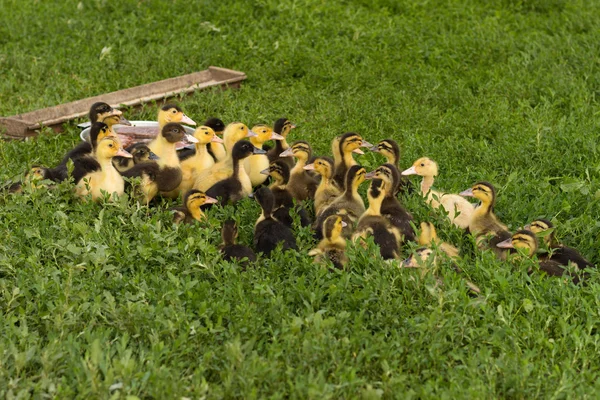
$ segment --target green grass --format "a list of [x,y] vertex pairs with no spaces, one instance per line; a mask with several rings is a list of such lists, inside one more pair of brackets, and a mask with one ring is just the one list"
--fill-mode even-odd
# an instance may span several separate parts
[[[461,277],[444,264],[438,272],[445,286],[437,287],[435,277],[391,268],[369,254],[350,248],[351,266],[345,272],[331,272],[313,264],[306,252],[314,245],[307,230],[298,231],[301,253],[277,254],[246,273],[218,258],[220,221],[234,214],[241,226],[240,240],[249,244],[259,207],[252,201],[210,212],[208,225],[172,226],[167,202],[155,209],[140,208],[125,198],[115,204],[83,204],[73,200],[67,183],[52,190],[2,198],[0,210],[0,396],[7,398],[203,398],[393,398],[598,398],[600,301],[597,273],[586,288],[533,274],[474,250],[472,241],[431,212],[417,196],[402,199],[418,220],[434,220],[443,238],[459,246],[465,256],[458,266],[483,290],[479,298],[470,297]],[[216,114],[227,122],[270,123],[284,115],[299,125],[293,137],[310,141],[318,154],[328,153],[330,138],[351,129],[372,141],[392,136],[402,144],[404,168],[424,154],[440,162],[441,171],[436,186],[455,193],[482,179],[498,187],[497,215],[513,230],[537,216],[556,220],[559,238],[599,264],[600,158],[598,154],[599,98],[600,4],[589,1],[368,1],[264,0],[251,2],[109,1],[21,2],[9,0],[0,3],[4,18],[0,28],[0,115],[14,114],[203,69],[211,64],[244,71],[249,76],[239,91],[206,91],[184,99],[180,104],[197,121]],[[78,140],[75,124],[68,124],[64,135],[43,134],[30,142],[0,142],[1,181],[15,178],[34,162],[53,166]],[[154,119],[154,105],[126,113],[129,119]],[[377,154],[366,154],[359,161],[371,169],[382,161]],[[112,49],[101,58],[103,47]]]

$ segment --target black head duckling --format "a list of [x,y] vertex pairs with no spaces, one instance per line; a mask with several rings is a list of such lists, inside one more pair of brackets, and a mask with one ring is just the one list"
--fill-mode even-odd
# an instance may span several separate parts
[[234,220],[228,220],[223,223],[221,233],[223,242],[220,247],[220,250],[225,261],[229,261],[236,260],[244,270],[247,267],[248,263],[252,263],[256,261],[256,256],[253,250],[244,245],[236,244],[236,240],[238,236],[238,229]]
[[[210,143],[207,147],[207,150],[210,156],[213,158],[214,162],[217,162],[225,159],[227,155],[225,148],[222,141],[220,142],[215,141]],[[225,128],[224,122],[220,119],[215,117],[211,117],[206,120],[203,125],[208,127],[212,129],[219,138],[223,135]]]
[[222,204],[234,203],[251,194],[251,188],[244,184],[240,179],[241,171],[244,169],[242,160],[254,154],[266,154],[264,150],[254,147],[249,141],[241,140],[234,145],[232,152],[233,170],[231,176],[214,184],[206,192],[209,196],[220,199]]
[[[504,249],[513,249],[524,252],[526,256],[531,258],[537,253],[538,247],[538,242],[536,234],[527,230],[520,230],[504,241],[497,243],[497,247]],[[585,277],[585,274],[569,273],[566,268],[569,264],[569,260],[565,260],[562,256],[556,256],[542,253],[538,254],[539,266],[540,270],[552,276],[562,276],[566,274],[571,275],[575,284],[579,283],[582,277]]]
[[386,158],[388,164],[394,165],[398,171],[398,182],[394,190],[394,196],[401,192],[411,192],[413,189],[411,184],[408,178],[399,174],[400,148],[397,142],[389,138],[380,141],[377,145],[373,146],[370,150],[381,154]]
[[283,117],[274,122],[273,131],[277,134],[281,135],[283,139],[276,141],[274,147],[267,151],[267,156],[270,163],[276,160],[280,160],[286,163],[290,169],[293,168],[293,160],[289,158],[285,157],[280,157],[280,154],[286,150],[290,147],[287,141],[287,137],[292,129],[297,127],[290,121],[287,118]]
[[334,156],[335,169],[333,179],[334,181],[340,188],[344,188],[346,173],[351,166],[356,165],[356,162],[352,155],[353,153],[364,154],[364,152],[359,148],[364,147],[371,148],[373,145],[365,141],[358,133],[353,132],[349,132],[335,138],[332,143],[332,147]]
[[106,124],[110,127],[112,132],[112,126],[117,124],[124,125],[132,125],[128,120],[124,118],[121,111],[112,107],[108,104],[104,102],[95,102],[91,107],[88,115],[89,119],[92,124],[96,122],[102,122]]
[[387,163],[382,165],[372,172],[367,174],[367,179],[374,177],[379,179],[383,179],[392,190],[387,191],[381,206],[381,214],[395,227],[403,234],[403,240],[415,241],[415,233],[411,223],[413,219],[412,215],[404,208],[394,194],[397,188],[400,177],[400,172],[393,164]]
[[311,164],[305,165],[304,170],[314,170],[321,176],[321,180],[315,192],[314,199],[314,203],[315,215],[319,215],[322,211],[338,197],[343,193],[338,186],[334,183],[333,179],[334,163],[333,159],[323,156],[315,158]]
[[275,219],[272,214],[274,203],[274,198],[270,189],[266,187],[261,187],[254,193],[254,197],[261,206],[262,212],[255,225],[254,234],[254,246],[257,252],[262,252],[267,256],[281,244],[283,252],[290,249],[297,249],[296,239],[289,227]]
[[301,201],[314,198],[314,196],[318,183],[313,176],[310,175],[308,171],[304,169],[310,158],[313,151],[307,141],[296,141],[287,150],[280,154],[281,157],[293,157],[297,159],[296,163],[290,172],[290,178],[287,186],[289,191],[296,200]]
[[150,150],[148,146],[140,144],[134,147],[131,151],[132,158],[120,157],[113,157],[113,164],[118,171],[122,173],[130,169],[135,165],[140,163],[152,161],[156,161],[160,158]]
[[[262,154],[252,155],[244,160],[244,167],[250,178],[253,187],[263,184],[268,177],[260,172],[269,167],[270,163],[266,152]],[[262,149],[265,142],[270,140],[279,141],[283,140],[284,137],[274,132],[271,127],[261,124],[252,127],[252,131],[257,135],[250,138],[250,142],[257,148]]]
[[308,254],[311,256],[316,256],[315,262],[319,262],[325,259],[329,259],[337,269],[343,269],[349,260],[346,254],[346,241],[342,235],[342,231],[347,225],[340,215],[332,215],[325,219],[323,226],[323,238],[319,243],[315,249],[311,250]]
[[174,223],[192,223],[196,221],[202,221],[205,219],[205,215],[202,210],[201,207],[207,204],[212,204],[217,203],[217,199],[213,198],[198,190],[189,190],[184,196],[183,201],[183,205],[172,209],[174,213]]

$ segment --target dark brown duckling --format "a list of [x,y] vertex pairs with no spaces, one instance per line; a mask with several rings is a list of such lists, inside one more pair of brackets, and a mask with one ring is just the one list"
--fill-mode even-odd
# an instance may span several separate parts
[[141,144],[134,147],[131,152],[132,158],[118,157],[113,157],[113,164],[118,171],[122,173],[130,169],[135,165],[144,162],[152,161],[156,161],[160,158],[150,150],[148,146],[147,146]]
[[283,251],[292,249],[297,250],[296,240],[290,228],[275,219],[272,214],[274,202],[274,198],[270,189],[266,187],[261,187],[254,193],[254,197],[261,206],[262,212],[255,225],[254,234],[254,246],[257,252],[261,252],[267,256],[281,244]]
[[212,204],[217,203],[217,199],[211,197],[199,190],[191,189],[184,196],[182,206],[176,207],[172,209],[175,223],[185,223],[189,224],[198,221],[202,221],[206,218],[201,208],[204,204]]
[[229,261],[236,260],[243,269],[246,269],[247,265],[256,261],[256,256],[253,250],[244,245],[236,244],[236,240],[238,236],[238,229],[235,222],[231,219],[224,222],[221,232],[223,242],[220,247],[220,250],[225,261]]
[[285,117],[279,119],[274,123],[273,132],[283,136],[284,140],[275,141],[274,147],[268,150],[265,145],[264,147],[267,151],[267,156],[270,162],[280,160],[287,164],[290,169],[293,168],[293,160],[287,157],[282,157],[279,155],[290,147],[287,141],[287,137],[292,129],[297,127]]
[[[386,159],[388,164],[394,165],[399,172],[400,170],[399,164],[400,160],[400,148],[397,142],[389,138],[380,141],[378,144],[370,148],[371,151],[382,154]],[[412,192],[413,187],[409,179],[399,173],[397,185],[394,190],[394,196],[396,196],[402,192]]]
[[342,269],[346,266],[348,259],[346,252],[346,241],[342,235],[342,231],[346,224],[340,215],[331,215],[324,221],[323,228],[323,238],[319,243],[317,247],[309,252],[309,256],[316,256],[315,262],[319,263],[324,259],[329,259],[333,264],[335,268]]
[[313,151],[307,141],[297,141],[292,144],[293,145],[281,154],[281,157],[295,157],[297,160],[290,172],[290,178],[287,187],[288,190],[296,200],[301,201],[309,199],[313,199],[319,182],[304,169],[307,164]]

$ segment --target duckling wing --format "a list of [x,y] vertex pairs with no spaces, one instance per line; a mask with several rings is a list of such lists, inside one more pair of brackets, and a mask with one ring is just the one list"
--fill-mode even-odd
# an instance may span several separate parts
[[389,221],[391,225],[397,228],[402,234],[404,240],[416,241],[416,236],[414,230],[410,223],[413,219],[412,215],[402,207],[399,201],[394,197],[386,197],[383,202],[381,208],[381,214]]
[[296,239],[290,229],[281,223],[272,219],[265,219],[255,226],[254,242],[254,246],[257,251],[262,252],[266,255],[268,255],[277,247],[279,243],[282,243],[282,250],[297,249]]
[[557,248],[552,249],[552,254],[551,259],[558,262],[563,265],[567,265],[570,261],[571,262],[577,265],[578,269],[595,268],[593,264],[584,258],[576,249],[570,247],[562,246]]
[[159,165],[155,162],[147,161],[149,162],[143,162],[135,165],[131,168],[127,170],[122,172],[122,176],[130,178],[135,177],[148,177],[150,181],[155,182],[159,174],[160,169]]
[[219,162],[211,168],[201,171],[198,173],[195,179],[194,188],[205,192],[212,186],[218,182],[225,179],[229,178],[233,173],[233,167],[225,162]]
[[252,263],[256,261],[256,256],[253,250],[246,246],[238,244],[234,244],[225,246],[221,250],[221,252],[225,261],[238,260],[236,261],[244,260],[240,264],[244,270],[246,268],[248,263]]
[[242,193],[242,187],[241,183],[237,180],[230,178],[226,179],[218,182],[212,186],[206,191],[206,195],[214,198],[219,199],[219,203],[224,205],[230,202],[235,202],[239,200],[244,197]]
[[83,156],[85,157],[80,157],[73,160],[74,168],[72,174],[75,184],[76,184],[87,175],[93,172],[101,170],[101,167],[97,160],[93,158],[88,156]]
[[72,149],[64,156],[59,165],[66,165],[69,159],[73,159],[91,154],[92,152],[92,145],[88,142],[81,142],[76,146]]
[[437,193],[439,202],[448,213],[448,217],[453,224],[462,229],[468,229],[474,210],[474,205],[461,196],[453,194],[449,194]]

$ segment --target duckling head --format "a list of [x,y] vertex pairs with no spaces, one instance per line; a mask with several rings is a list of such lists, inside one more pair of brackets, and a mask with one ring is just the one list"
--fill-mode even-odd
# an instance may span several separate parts
[[222,240],[224,245],[234,245],[238,236],[238,229],[236,224],[234,220],[228,218],[223,224],[221,231]]
[[92,146],[92,148],[96,148],[98,142],[108,136],[111,136],[111,131],[108,125],[102,122],[95,122],[90,126],[90,131],[89,140]]
[[224,123],[221,119],[213,117],[211,117],[205,121],[204,126],[206,126],[212,128],[217,135],[222,135],[225,128],[225,124]]
[[226,149],[232,149],[235,143],[247,137],[252,137],[256,136],[256,133],[252,132],[246,125],[240,122],[234,122],[227,125],[224,131],[223,137]]
[[259,124],[252,127],[251,131],[257,135],[255,137],[251,137],[250,140],[256,147],[262,146],[262,144],[269,140],[282,140],[285,138],[279,134],[274,132],[272,128],[268,126],[263,124]]
[[144,145],[137,145],[131,152],[133,159],[134,163],[137,164],[142,162],[159,160],[159,158],[156,154],[152,152],[148,146]]
[[194,126],[196,125],[196,122],[183,113],[182,109],[176,104],[169,103],[161,107],[158,112],[158,118],[159,126],[164,126],[164,125],[172,122],[175,123],[181,123]]
[[333,176],[334,166],[334,161],[329,157],[321,156],[314,159],[313,163],[304,166],[304,170],[314,170],[318,173],[325,179],[329,179]]
[[425,177],[433,177],[438,175],[438,166],[436,162],[426,157],[422,157],[417,160],[413,163],[413,166],[406,170],[402,171],[401,175],[414,175],[414,174]]
[[271,162],[268,169],[262,170],[260,174],[269,175],[275,180],[275,184],[278,186],[286,185],[288,183],[290,175],[290,170],[288,165],[280,160],[276,160]]
[[341,215],[331,215],[324,220],[323,227],[323,237],[331,241],[336,241],[342,234],[343,228],[347,226],[347,223],[343,221]]
[[496,191],[493,185],[487,182],[482,182],[477,183],[470,188],[460,193],[461,196],[470,197],[474,197],[481,201],[483,205],[484,204],[488,204],[492,207],[494,206],[496,198]]
[[253,145],[248,141],[244,140],[239,140],[234,146],[232,152],[232,157],[235,159],[240,160],[250,156],[254,154],[266,154],[265,150],[258,148]]
[[107,136],[98,142],[96,153],[97,157],[105,159],[111,159],[116,156],[127,158],[132,158],[131,154],[123,149],[119,141],[115,138],[111,136]]
[[420,227],[421,231],[418,238],[418,244],[424,246],[429,245],[438,241],[438,237],[434,225],[430,222],[421,222]]
[[213,204],[218,202],[218,200],[207,195],[203,192],[199,190],[193,189],[187,192],[184,197],[183,201],[187,209],[193,214],[199,211],[201,206],[205,204]]
[[208,126],[204,125],[195,129],[193,136],[197,139],[199,144],[203,144],[205,145],[211,142],[223,143],[223,140],[217,136],[213,128]]
[[50,174],[50,170],[49,168],[37,165],[32,165],[30,169],[25,173],[25,180],[32,182],[35,181],[39,181],[47,179],[49,179]]
[[415,250],[414,254],[407,259],[403,261],[402,266],[407,267],[417,268],[425,265],[430,262],[435,263],[436,260],[435,251],[429,248],[425,247],[421,248]]
[[372,149],[373,145],[363,139],[358,133],[353,132],[349,132],[342,135],[341,137],[334,139],[334,142],[339,139],[339,153],[344,154],[353,152],[359,154],[365,154],[359,147],[367,147]]
[[529,230],[535,234],[539,238],[543,238],[544,243],[549,246],[553,246],[557,245],[554,233],[555,228],[552,222],[546,219],[536,219],[529,224],[524,227],[525,230]]
[[397,142],[391,139],[383,139],[376,145],[370,148],[371,151],[378,152],[383,155],[387,159],[389,163],[393,164],[397,164],[399,160],[400,156],[400,150]]
[[287,138],[289,132],[293,129],[297,127],[286,118],[285,117],[277,120],[274,125],[273,130],[276,133],[280,135],[284,138]]
[[292,156],[296,158],[305,162],[311,157],[312,151],[309,143],[305,141],[296,141],[286,150],[280,154],[280,157],[288,157]]
[[261,207],[262,211],[263,218],[267,218],[271,215],[274,205],[274,197],[270,189],[263,186],[256,190],[253,197],[255,198]]
[[365,182],[366,172],[365,168],[359,165],[354,165],[349,168],[346,175],[346,188],[353,188],[353,190],[357,190],[361,183]]
[[519,230],[510,238],[497,244],[497,247],[509,249],[512,248],[524,252],[530,257],[534,255],[538,248],[538,243],[536,235],[532,232],[528,230]]
[[400,174],[397,168],[393,164],[387,163],[382,165],[375,170],[370,172],[366,174],[366,179],[371,179],[375,178],[384,180],[387,184],[388,188],[395,188],[398,183],[400,178]]
[[102,122],[110,126],[117,124],[128,125],[132,124],[124,118],[121,111],[112,107],[108,104],[104,102],[98,102],[93,104],[90,108],[89,114],[89,118],[92,123],[98,122]]
[[186,133],[185,128],[178,123],[172,122],[167,124],[162,128],[161,133],[162,137],[168,142],[174,144],[180,141],[183,141],[187,143],[197,143],[198,141],[196,138]]

